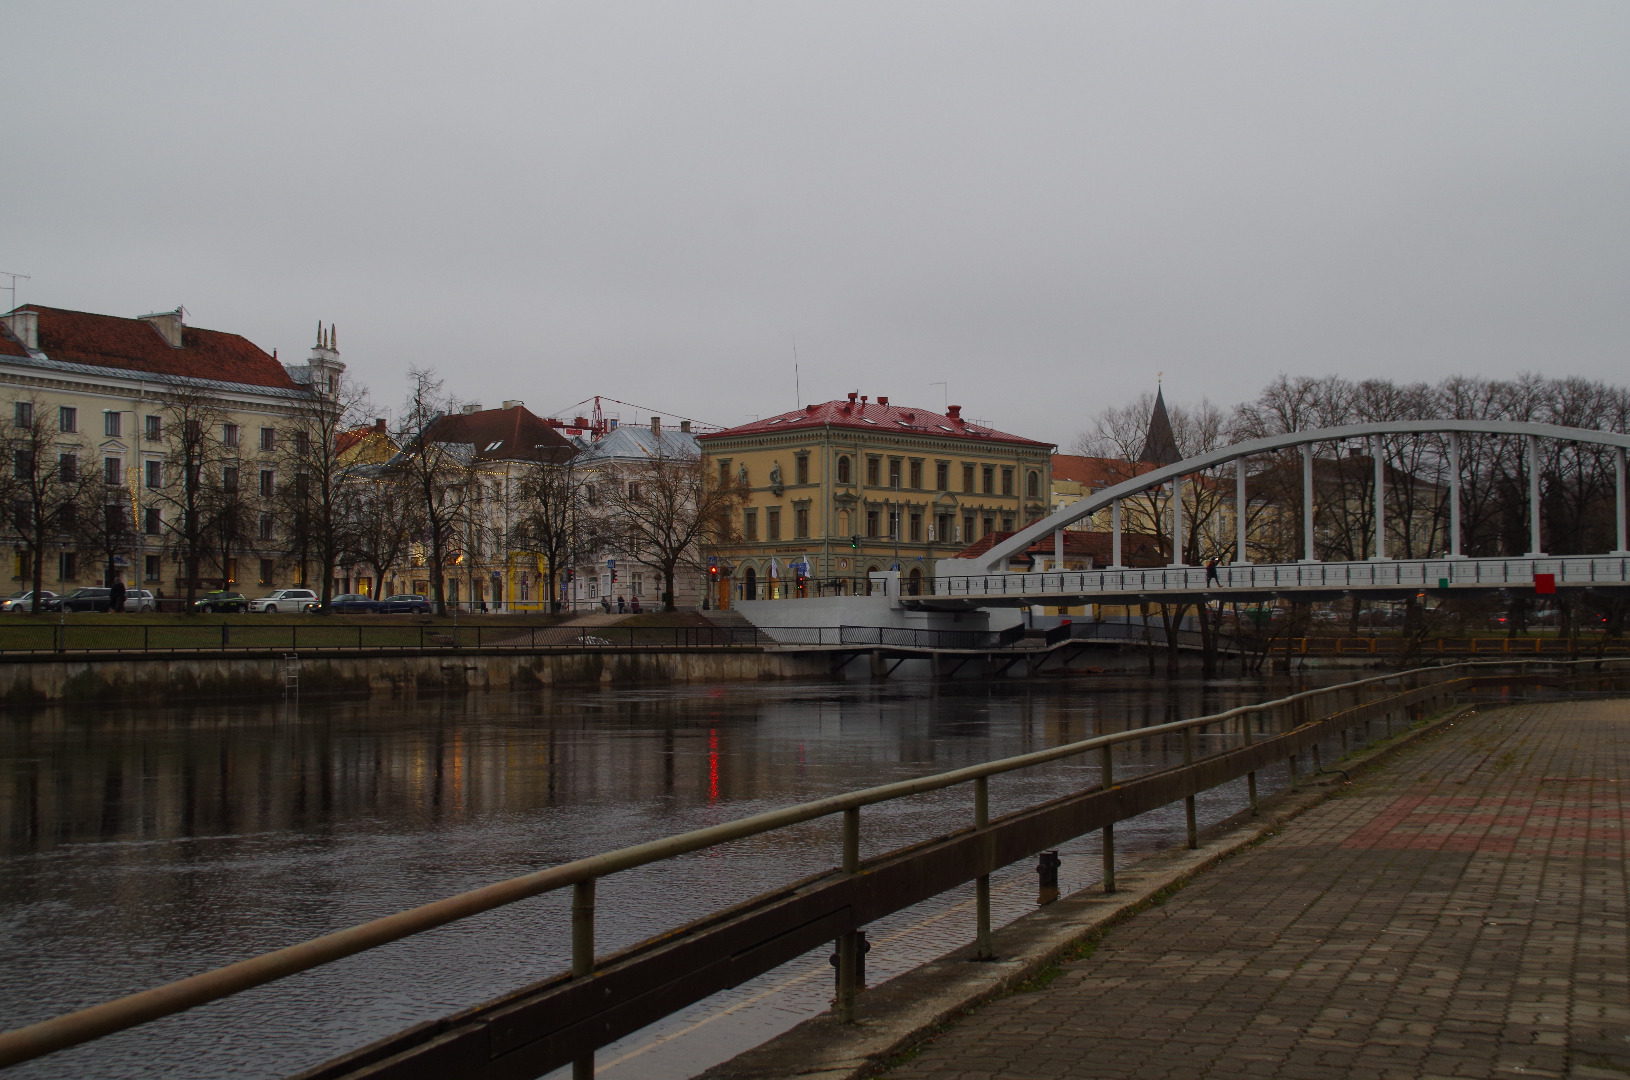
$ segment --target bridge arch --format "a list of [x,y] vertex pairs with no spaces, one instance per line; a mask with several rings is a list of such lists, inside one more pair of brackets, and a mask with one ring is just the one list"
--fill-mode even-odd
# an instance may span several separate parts
[[[1527,439],[1531,554],[1540,554],[1538,444],[1541,439],[1600,445],[1615,448],[1617,554],[1626,554],[1626,457],[1630,447],[1630,435],[1529,422],[1455,419],[1387,421],[1283,433],[1231,445],[1162,466],[1092,494],[1025,527],[976,558],[939,560],[936,569],[940,577],[997,572],[1007,559],[1028,549],[1032,544],[1108,507],[1118,511],[1119,501],[1156,487],[1181,482],[1186,476],[1236,461],[1236,497],[1242,505],[1245,498],[1244,460],[1257,455],[1297,447],[1303,447],[1303,524],[1305,561],[1313,562],[1312,446],[1319,443],[1400,435],[1449,435],[1451,557],[1460,556],[1460,480],[1458,435],[1471,434],[1518,436]],[[1245,513],[1236,512],[1240,555],[1244,554]],[[1117,511],[1115,561],[1119,563],[1119,528]],[[1174,545],[1174,566],[1181,565],[1181,548]],[[1376,467],[1379,479],[1385,464],[1377,454]],[[1181,534],[1180,521],[1174,524],[1173,532]]]

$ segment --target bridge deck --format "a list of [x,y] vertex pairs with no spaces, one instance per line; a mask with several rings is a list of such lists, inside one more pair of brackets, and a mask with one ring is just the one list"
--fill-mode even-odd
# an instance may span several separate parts
[[1307,814],[1279,835],[1199,877],[1170,899],[1109,931],[1092,957],[1070,962],[1045,989],[1002,998],[978,1010],[888,1075],[899,1080],[982,1080],[999,1077],[1282,1077],[1621,1076],[1630,1072],[1630,1008],[1625,1001],[1627,886],[1623,837],[1630,813],[1630,701],[1524,704],[1461,724]]
[[1058,604],[1207,599],[1227,601],[1300,596],[1308,599],[1357,593],[1391,597],[1434,589],[1455,592],[1486,592],[1517,588],[1532,591],[1548,574],[1555,589],[1623,589],[1630,586],[1630,558],[1620,556],[1536,557],[1488,559],[1436,559],[1229,565],[1218,567],[1214,582],[1203,567],[983,574],[937,578],[931,594],[902,598],[907,607],[952,609],[1038,603]]

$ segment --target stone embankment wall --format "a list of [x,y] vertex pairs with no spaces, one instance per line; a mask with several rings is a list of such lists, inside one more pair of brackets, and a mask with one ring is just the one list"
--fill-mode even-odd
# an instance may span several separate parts
[[[557,686],[621,686],[829,678],[829,657],[753,650],[700,652],[466,653],[427,655],[307,655],[300,658],[298,674],[301,693],[362,693],[408,695],[421,691],[485,689],[504,691],[534,690]],[[50,701],[108,699],[158,701],[192,697],[284,693],[286,668],[282,655],[202,656],[165,654],[95,658],[32,659],[0,663],[0,703],[41,703]]]

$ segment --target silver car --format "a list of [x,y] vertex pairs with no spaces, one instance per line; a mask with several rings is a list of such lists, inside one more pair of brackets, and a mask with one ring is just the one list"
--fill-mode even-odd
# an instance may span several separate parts
[[146,590],[132,589],[127,590],[123,610],[127,612],[140,613],[156,612],[156,599],[153,593]]
[[[32,590],[15,592],[0,600],[0,612],[16,614],[23,614],[31,612],[33,594]],[[55,598],[56,593],[46,590],[41,590],[41,611],[45,610],[45,601]]]
[[294,613],[313,609],[319,602],[317,595],[313,590],[301,588],[278,589],[264,597],[250,600],[247,605],[250,612],[276,613],[281,612]]

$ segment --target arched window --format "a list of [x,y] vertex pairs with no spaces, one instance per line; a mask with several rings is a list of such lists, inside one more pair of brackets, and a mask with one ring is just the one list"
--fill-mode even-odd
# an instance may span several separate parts
[[849,456],[840,456],[837,461],[837,481],[840,483],[851,483],[851,466]]
[[1031,498],[1040,498],[1040,483],[1039,472],[1032,471],[1028,473],[1027,486],[1027,495]]

